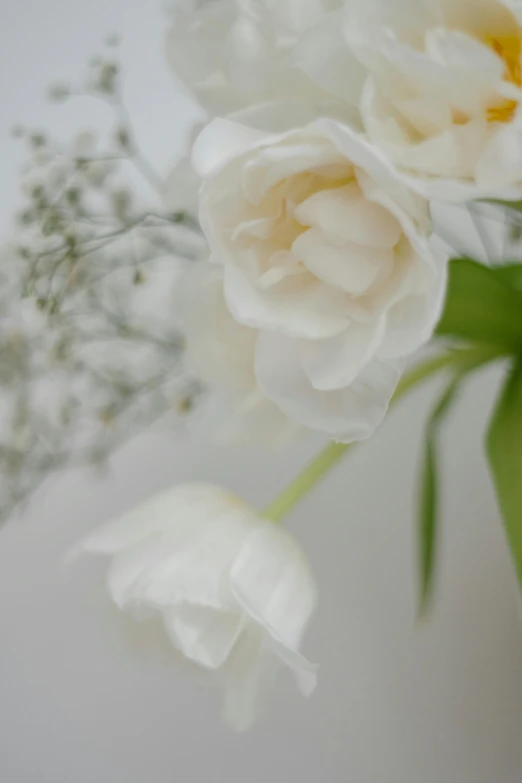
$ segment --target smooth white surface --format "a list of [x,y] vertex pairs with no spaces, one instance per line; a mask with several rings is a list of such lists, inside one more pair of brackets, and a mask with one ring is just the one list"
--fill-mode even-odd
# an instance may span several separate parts
[[[263,505],[318,447],[312,441],[275,454],[260,450],[223,448],[201,440],[182,440],[171,431],[155,431],[128,446],[114,461],[111,475],[102,480],[83,473],[52,481],[22,520],[15,520],[0,535],[0,780],[4,783],[191,783],[214,781],[236,783],[323,783],[519,783],[522,776],[522,639],[516,594],[498,514],[482,454],[482,430],[495,393],[498,371],[487,372],[468,386],[444,433],[444,481],[442,566],[434,615],[429,623],[415,626],[413,502],[423,423],[436,387],[414,395],[390,416],[377,437],[354,453],[293,515],[289,523],[308,552],[320,583],[320,606],[304,651],[321,664],[319,688],[308,704],[297,697],[290,679],[282,676],[257,729],[245,736],[232,735],[219,721],[219,694],[171,654],[160,638],[151,642],[134,625],[106,607],[102,583],[103,563],[84,562],[69,571],[62,565],[63,553],[88,529],[174,481],[201,479],[222,483]],[[47,0],[3,0],[0,33],[0,96],[4,129],[17,120],[64,132],[106,120],[88,107],[49,107],[39,98],[45,83],[78,72],[105,33],[117,28],[123,32],[129,103],[144,145],[158,165],[175,156],[190,103],[176,93],[161,60],[161,16],[156,3],[136,0]],[[0,211],[2,229],[13,201],[17,167],[23,157],[2,129]]]

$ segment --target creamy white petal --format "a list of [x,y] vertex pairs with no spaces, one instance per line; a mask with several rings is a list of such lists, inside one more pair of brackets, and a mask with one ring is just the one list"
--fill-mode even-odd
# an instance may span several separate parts
[[294,50],[293,57],[297,65],[318,85],[331,94],[336,96],[350,105],[356,106],[360,98],[366,71],[346,46],[343,31],[343,11],[327,15],[320,23],[311,27],[301,38]]
[[189,527],[205,521],[228,510],[233,496],[222,488],[211,485],[194,483],[176,486],[143,502],[111,522],[98,528],[81,542],[78,552],[97,552],[103,554],[114,554],[139,544],[153,534],[180,529],[184,531]]
[[303,172],[320,172],[325,168],[335,166],[342,167],[345,162],[333,147],[312,139],[305,143],[297,140],[293,143],[292,135],[288,135],[286,143],[274,147],[266,146],[261,149],[244,164],[241,180],[242,189],[248,201],[255,206],[259,205],[264,197],[273,187],[296,174]]
[[236,15],[234,0],[219,0],[219,2],[204,3],[200,8],[176,9],[166,40],[166,50],[167,60],[177,78],[200,103],[208,111],[219,114],[231,111],[244,105],[245,99],[233,86],[227,76],[227,39]]
[[476,173],[476,180],[479,187],[494,188],[500,192],[522,181],[522,115],[516,122],[503,128],[490,142],[477,162]]
[[267,523],[255,530],[246,538],[230,571],[231,590],[244,611],[270,634],[292,649],[299,647],[305,629],[315,608],[317,597],[317,590],[306,557],[296,542],[283,528],[272,523]]
[[403,364],[399,362],[381,362],[376,360],[367,365],[355,382],[345,389],[333,391],[319,391],[313,388],[300,362],[292,340],[266,332],[260,334],[256,351],[256,376],[260,386],[269,398],[273,400],[288,417],[309,428],[318,430],[340,442],[349,442],[368,439],[382,422],[402,372]]
[[447,278],[446,259],[441,256],[433,249],[434,268],[425,270],[424,280],[419,280],[417,292],[399,299],[388,311],[385,335],[377,354],[382,359],[395,359],[411,355],[430,339],[442,313],[445,298]]
[[367,324],[352,323],[343,333],[335,337],[320,341],[304,340],[294,340],[294,347],[301,365],[314,389],[321,391],[332,391],[344,389],[354,382],[367,364],[374,358],[385,338],[387,322],[385,318],[381,317]]
[[175,531],[152,537],[115,557],[111,564],[108,575],[108,587],[114,601],[121,607],[143,604],[155,608],[178,604],[185,602],[218,608],[230,607],[233,603],[228,587],[228,572],[245,539],[255,526],[256,518],[252,511],[231,498],[226,509],[210,509],[205,517],[197,520],[180,520]]
[[280,290],[272,289],[268,292],[252,284],[240,269],[226,268],[224,281],[226,301],[235,319],[246,326],[271,330],[279,329],[283,334],[314,339],[331,336],[339,333],[345,328],[349,320],[343,292],[333,292],[321,282],[312,280],[302,285],[292,285],[290,280],[288,285]]
[[357,296],[365,293],[382,274],[389,273],[393,264],[394,254],[391,248],[366,247],[350,242],[343,242],[343,244],[330,244],[328,240],[332,238],[324,234],[319,228],[312,228],[301,235],[292,245],[292,252],[316,277],[331,286],[342,290],[349,294]]
[[243,617],[238,613],[227,613],[206,607],[183,605],[182,606],[166,609],[163,614],[164,626],[171,641],[186,658],[208,669],[218,669],[225,663],[244,628],[245,622]]
[[319,191],[301,203],[295,212],[296,219],[304,225],[317,227],[330,234],[356,244],[382,248],[391,248],[399,241],[401,234],[401,227],[393,215],[378,204],[371,203],[363,195],[357,183],[353,182],[338,188]]
[[264,132],[226,119],[218,118],[209,123],[201,132],[195,142],[192,154],[192,161],[195,171],[203,178],[215,173],[233,159],[241,156],[247,151],[269,142],[271,135]]
[[264,645],[262,629],[252,625],[245,629],[234,650],[223,675],[225,690],[225,700],[223,714],[225,720],[235,731],[246,731],[253,725],[258,713],[263,693],[273,681],[278,669],[276,658],[267,652]]
[[296,680],[298,686],[302,694],[307,697],[311,696],[317,685],[317,676],[318,666],[307,660],[302,654],[295,650],[289,648],[282,643],[277,641],[272,636],[266,641],[267,646],[277,657],[280,661],[292,671]]

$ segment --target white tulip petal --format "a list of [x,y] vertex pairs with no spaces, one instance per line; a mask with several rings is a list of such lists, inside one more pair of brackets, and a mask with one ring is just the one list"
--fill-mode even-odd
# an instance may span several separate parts
[[250,729],[256,719],[263,693],[274,679],[279,667],[275,656],[268,654],[264,646],[262,630],[255,626],[251,625],[242,634],[226,665],[224,674],[225,700],[223,712],[224,719],[234,730],[242,732]]
[[385,337],[386,329],[386,318],[381,318],[367,324],[359,324],[354,322],[341,334],[323,341],[295,340],[294,347],[302,367],[314,389],[321,391],[331,391],[340,390],[349,386],[353,383],[366,365],[375,357]]
[[479,187],[487,187],[502,190],[522,181],[522,120],[503,128],[490,142],[477,162],[476,171],[476,180]]
[[226,300],[234,319],[246,326],[271,330],[280,330],[283,334],[314,339],[332,336],[342,331],[349,321],[344,293],[332,291],[325,284],[313,279],[308,284],[292,286],[292,278],[287,279],[285,288],[272,287],[269,292],[252,284],[241,270],[228,267],[225,271],[224,287]]
[[435,271],[430,270],[427,276],[426,286],[424,291],[404,297],[391,307],[387,314],[387,326],[384,338],[379,348],[378,355],[381,359],[395,359],[411,355],[430,339],[442,313],[445,299],[447,276],[447,267],[445,261],[441,261]]
[[205,178],[216,173],[232,160],[242,155],[248,151],[269,142],[271,137],[269,134],[226,119],[219,118],[214,120],[201,131],[194,144],[192,156],[192,163],[195,170],[201,177]]
[[245,538],[256,523],[255,514],[231,498],[227,510],[213,509],[203,519],[180,522],[177,530],[150,539],[116,556],[111,565],[108,577],[108,586],[114,601],[121,607],[142,604],[157,608],[185,602],[218,608],[230,606],[232,602],[228,587],[228,572]]
[[343,11],[327,15],[320,23],[310,28],[302,37],[293,52],[293,59],[302,71],[306,74],[319,86],[329,93],[338,97],[349,105],[357,106],[359,101],[366,73],[365,69],[356,59],[346,45],[342,27]]
[[265,628],[270,635],[292,649],[299,647],[305,629],[315,608],[317,597],[316,587],[306,557],[293,538],[280,527],[269,522],[254,530],[245,540],[230,571],[231,590],[243,610],[258,624]]
[[349,242],[338,245],[329,244],[328,238],[319,228],[312,228],[301,235],[292,245],[292,252],[316,277],[331,286],[339,288],[349,294],[357,296],[365,293],[381,275],[390,274],[393,264],[394,254],[391,248],[366,247]]
[[427,54],[447,67],[457,72],[471,73],[473,77],[483,84],[486,80],[495,83],[501,81],[505,69],[505,65],[495,52],[480,41],[457,30],[450,30],[441,27],[437,27],[427,31],[425,42]]
[[336,166],[342,168],[346,163],[332,146],[321,141],[314,143],[313,139],[306,143],[297,139],[292,144],[292,135],[288,135],[288,143],[277,146],[265,146],[246,162],[243,167],[241,179],[242,189],[248,201],[257,207],[270,190],[283,181],[289,179],[294,175],[306,172],[320,172],[328,167]]
[[256,352],[256,376],[260,386],[268,397],[273,400],[288,417],[309,428],[318,430],[340,442],[350,442],[368,439],[382,422],[400,377],[403,367],[402,363],[374,361],[367,365],[353,384],[344,389],[333,391],[319,391],[313,388],[301,364],[293,341],[280,335],[262,333],[259,337]]
[[281,662],[291,670],[295,677],[300,691],[305,697],[309,697],[313,692],[317,685],[317,676],[318,666],[310,662],[301,654],[297,651],[289,648],[272,638],[267,641],[268,648],[274,652]]
[[194,483],[173,487],[165,492],[148,499],[110,523],[102,526],[82,541],[79,551],[106,554],[115,554],[142,542],[151,535],[167,531],[185,530],[189,527],[226,511],[230,506],[232,496],[229,492],[212,485]]
[[295,217],[302,225],[317,227],[330,234],[356,244],[388,249],[394,246],[399,240],[402,232],[401,227],[396,218],[380,205],[372,203],[365,199],[357,183],[353,182],[337,189],[320,191],[301,203],[295,211]]
[[224,114],[242,106],[244,102],[244,96],[233,87],[226,75],[226,42],[236,13],[233,3],[226,0],[219,2],[206,3],[197,9],[181,9],[177,8],[173,16],[173,22],[167,36],[166,47],[167,60],[177,78],[211,114]]
[[205,607],[184,605],[165,610],[163,616],[165,629],[173,645],[188,659],[208,669],[218,669],[225,663],[244,628],[245,621],[240,614],[228,613]]

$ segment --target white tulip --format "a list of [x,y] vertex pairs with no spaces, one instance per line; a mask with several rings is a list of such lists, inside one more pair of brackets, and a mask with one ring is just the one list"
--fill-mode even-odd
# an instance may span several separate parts
[[170,643],[187,658],[220,678],[225,688],[224,716],[235,729],[244,730],[252,724],[265,680],[277,664],[284,664],[292,671],[303,694],[310,695],[316,684],[316,668],[299,653],[302,636],[316,605],[316,585],[306,557],[294,539],[279,526],[265,520],[239,499],[219,487],[193,484],[179,486],[153,498],[90,535],[79,547],[79,552],[104,555],[112,558],[107,583],[110,596],[120,609],[133,613],[139,619],[160,614]]
[[[368,72],[359,107],[366,133],[380,152],[401,174],[405,183],[426,197],[454,201],[486,197],[520,198],[522,193],[522,5],[519,0],[432,0],[422,3],[417,0],[348,0],[346,4],[345,49],[355,56]],[[345,88],[338,62],[338,31],[331,31],[330,38],[315,29],[301,45],[296,58],[304,72],[324,88],[343,99]]]
[[428,203],[393,181],[368,144],[346,126],[331,120],[319,120],[301,129],[273,136],[227,120],[215,120],[203,131],[194,148],[194,162],[204,180],[200,196],[200,220],[212,251],[212,259],[224,268],[224,297],[232,317],[249,330],[249,351],[254,353],[255,383],[292,421],[343,442],[366,439],[382,421],[407,358],[429,339],[440,314],[444,293],[446,263],[429,247]]
[[293,49],[305,31],[318,23],[332,10],[340,6],[342,0],[214,0],[207,2],[192,1],[176,5],[167,39],[167,58],[176,76],[210,114],[222,115],[257,103],[280,98],[295,100],[304,98],[310,101],[317,99],[319,94],[314,85],[295,65],[292,59]]

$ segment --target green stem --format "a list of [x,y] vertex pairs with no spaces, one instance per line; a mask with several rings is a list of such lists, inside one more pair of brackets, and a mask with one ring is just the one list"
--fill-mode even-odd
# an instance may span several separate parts
[[[303,470],[263,512],[263,517],[274,522],[280,522],[304,496],[308,494],[314,487],[357,443],[331,443]],[[421,364],[405,375],[399,384],[392,401],[395,404],[418,385],[445,369],[454,368],[460,372],[472,370],[504,355],[503,351],[495,347],[480,346],[467,349],[458,349],[444,355],[436,357]]]

